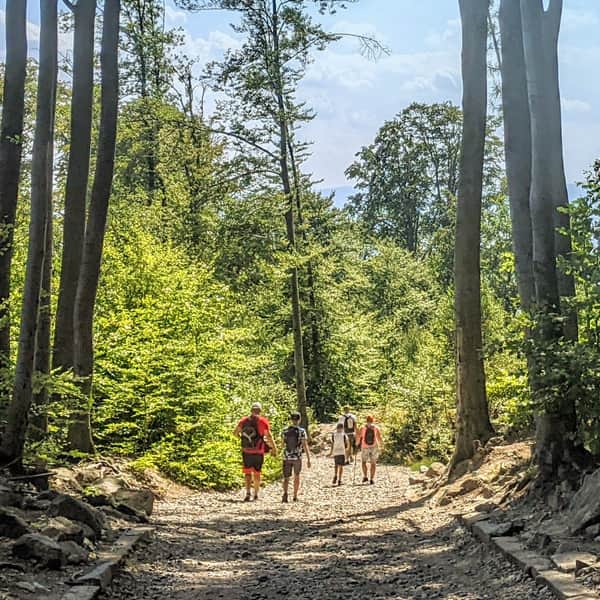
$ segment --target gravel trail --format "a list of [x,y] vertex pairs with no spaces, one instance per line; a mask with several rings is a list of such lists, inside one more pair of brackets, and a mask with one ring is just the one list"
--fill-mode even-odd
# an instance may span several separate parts
[[304,468],[300,502],[281,504],[281,484],[268,485],[257,502],[243,503],[243,493],[201,493],[158,504],[153,521],[156,530],[155,539],[132,558],[103,598],[151,600],[197,600],[201,599],[252,600],[284,598],[301,599],[428,599],[439,598],[476,600],[493,599],[549,599],[553,597],[499,556],[490,552],[470,536],[444,508],[429,505],[427,498],[411,503],[405,499],[409,471],[401,467],[381,466],[375,486],[361,485],[357,466],[356,485],[352,485],[352,465],[346,468],[344,485],[333,488],[331,459],[316,457],[311,470]]

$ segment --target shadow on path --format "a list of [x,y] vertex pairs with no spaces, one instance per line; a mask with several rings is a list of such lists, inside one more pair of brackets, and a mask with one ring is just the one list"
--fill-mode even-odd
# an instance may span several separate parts
[[[398,492],[403,486],[346,486],[338,489],[317,485],[330,474],[325,459],[319,459],[305,482],[306,496],[300,503],[281,505],[279,486],[269,486],[258,503],[235,503],[231,494],[201,494],[163,506],[155,522],[157,529],[156,540],[140,552],[106,597],[183,600],[218,598],[253,600],[282,598],[303,599],[411,599],[415,598],[484,599],[505,599],[552,598],[546,590],[538,590],[534,583],[499,557],[489,553],[439,508],[429,508],[427,497],[411,503],[404,501]],[[403,469],[395,468],[396,478],[407,477]]]

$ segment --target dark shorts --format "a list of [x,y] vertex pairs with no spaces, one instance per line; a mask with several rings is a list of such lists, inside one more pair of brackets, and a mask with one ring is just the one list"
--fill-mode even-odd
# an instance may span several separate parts
[[356,449],[356,438],[355,433],[346,433],[346,435],[347,435],[350,447],[352,450]]
[[264,459],[264,454],[255,454],[243,453],[243,473],[247,474],[254,473],[260,473],[261,471]]
[[345,465],[346,461],[346,457],[343,455],[336,455],[332,458],[334,458],[334,464],[337,466],[341,466]]
[[302,459],[297,459],[293,460],[283,460],[283,475],[285,479],[290,478],[293,471],[294,475],[299,475],[302,469]]

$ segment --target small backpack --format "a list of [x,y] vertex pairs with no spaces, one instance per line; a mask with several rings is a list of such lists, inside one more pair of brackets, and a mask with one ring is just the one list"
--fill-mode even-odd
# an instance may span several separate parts
[[355,427],[355,423],[354,419],[351,415],[347,414],[348,415],[344,415],[344,431],[346,434],[350,433],[354,433]]
[[375,429],[373,426],[367,425],[366,428],[364,436],[364,441],[367,446],[372,446],[375,442]]
[[286,454],[291,455],[300,453],[301,449],[300,435],[301,431],[299,427],[295,426],[289,426],[285,431],[284,437]]
[[241,441],[242,449],[259,449],[263,443],[263,438],[258,433],[258,422],[256,418],[249,417],[244,420],[241,431]]

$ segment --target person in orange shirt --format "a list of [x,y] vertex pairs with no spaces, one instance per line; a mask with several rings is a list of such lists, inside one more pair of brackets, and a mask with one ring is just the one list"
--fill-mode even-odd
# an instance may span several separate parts
[[[366,424],[358,431],[357,444],[361,451],[361,456],[363,475],[362,483],[367,483],[374,484],[377,461],[379,454],[383,449],[383,439],[379,428],[375,425],[373,416],[369,415],[366,418]],[[370,473],[368,468],[370,465]]]

